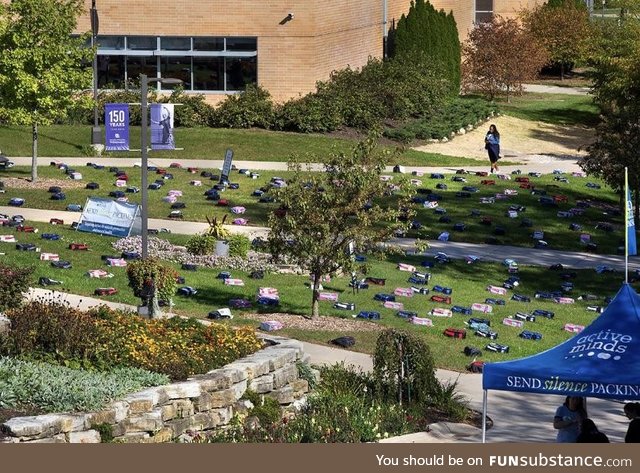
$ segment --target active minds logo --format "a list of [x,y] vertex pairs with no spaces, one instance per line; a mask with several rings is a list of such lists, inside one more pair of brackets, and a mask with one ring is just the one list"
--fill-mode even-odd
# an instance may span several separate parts
[[612,359],[617,361],[621,359],[621,355],[625,353],[629,345],[634,338],[630,335],[613,332],[609,329],[579,337],[575,342],[574,346],[570,349],[568,354],[564,359],[587,357],[598,358],[604,360]]

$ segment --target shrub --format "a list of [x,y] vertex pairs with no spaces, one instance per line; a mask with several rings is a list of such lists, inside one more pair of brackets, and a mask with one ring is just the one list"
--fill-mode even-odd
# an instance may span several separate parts
[[93,318],[88,314],[61,302],[42,299],[30,302],[19,308],[9,310],[6,314],[11,322],[11,330],[0,347],[0,354],[52,361],[62,364],[87,364],[95,360],[97,330]]
[[334,101],[328,100],[315,94],[310,94],[302,98],[290,100],[277,109],[277,115],[275,127],[280,130],[307,133],[317,132],[320,133],[333,131],[339,128],[343,123],[343,117],[337,105]]
[[254,352],[261,347],[261,342],[256,336],[254,330],[248,327],[235,329],[219,324],[204,325],[193,319],[174,318],[147,321],[135,316],[118,312],[111,312],[100,321],[97,343],[101,350],[99,356],[110,365],[118,365],[133,366],[165,374],[175,380],[184,379],[190,375],[207,372]]
[[247,236],[240,234],[233,234],[227,238],[229,245],[229,256],[234,257],[238,257],[245,258],[251,248],[251,240]]
[[269,92],[262,87],[251,84],[250,83],[241,94],[229,95],[215,110],[213,116],[213,121],[215,126],[227,128],[247,128],[256,127],[268,129],[273,125],[274,117],[274,107]]
[[181,105],[175,107],[175,111],[174,118],[176,127],[205,127],[213,125],[215,108],[207,103],[203,94],[186,94],[182,88],[176,88],[170,95],[159,98],[159,102],[168,103],[177,103]]
[[21,305],[23,298],[22,294],[28,291],[29,287],[32,282],[33,268],[29,267],[19,267],[0,263],[0,313],[8,309],[17,307]]
[[469,125],[475,125],[498,110],[497,106],[493,103],[483,99],[457,97],[448,100],[441,109],[423,118],[409,121],[393,129],[389,128],[385,129],[384,134],[388,138],[405,143],[418,139],[423,140],[447,138],[451,132],[457,132],[460,128],[464,128]]
[[377,341],[373,360],[374,370],[373,374],[378,395],[385,401],[390,402],[399,401],[427,405],[440,385],[435,375],[435,368],[433,359],[428,346],[424,340],[410,333],[393,329],[389,329],[382,332]]
[[214,236],[205,234],[197,234],[190,237],[186,244],[187,251],[194,255],[208,255],[214,253],[216,246],[217,239]]
[[271,397],[259,394],[252,390],[248,390],[244,393],[243,398],[248,400],[252,403],[254,407],[248,411],[248,416],[256,416],[262,426],[267,426],[276,423],[282,419],[282,410],[277,400]]
[[159,260],[152,258],[133,260],[127,267],[127,275],[129,282],[129,286],[133,289],[135,297],[140,297],[146,280],[150,279],[153,281],[158,298],[162,300],[170,301],[176,291],[177,286],[176,279],[179,275],[174,269],[164,265]]
[[19,360],[3,357],[0,361],[0,376],[13,394],[9,408],[36,407],[47,412],[61,412],[95,410],[102,408],[109,402],[130,393],[149,387],[168,383],[168,377],[136,368],[114,368],[107,372],[83,371],[45,363]]

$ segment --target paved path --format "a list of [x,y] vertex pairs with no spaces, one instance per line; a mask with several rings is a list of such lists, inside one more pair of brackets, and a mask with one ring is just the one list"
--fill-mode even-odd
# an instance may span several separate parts
[[[577,163],[577,156],[561,156],[537,154],[528,155],[513,153],[505,155],[505,160],[520,161],[522,165],[506,166],[501,166],[501,172],[509,173],[514,170],[520,169],[524,172],[534,171],[544,173],[551,173],[554,169],[559,169],[565,172],[582,171]],[[51,161],[62,162],[80,169],[89,162],[109,166],[131,167],[140,164],[139,159],[127,158],[80,158],[76,157],[60,158],[49,158],[43,157],[38,160],[38,166],[49,166]],[[180,162],[183,167],[196,167],[200,169],[221,169],[223,161],[219,160],[199,159],[151,159],[148,164],[166,168],[173,162]],[[257,161],[234,161],[234,165],[239,169],[282,171],[287,171],[287,162]],[[461,167],[443,166],[405,166],[406,173],[417,171],[427,173],[435,172],[444,173],[453,173]],[[464,168],[472,172],[489,170],[488,162],[484,160],[478,160],[478,166],[469,166]],[[10,159],[18,165],[31,166],[31,157],[13,157]],[[311,168],[318,171],[323,169],[322,165],[315,163]],[[392,172],[393,166],[386,168],[386,172]]]
[[[624,270],[624,257],[615,255],[596,255],[588,253],[571,252],[556,250],[540,250],[529,248],[501,245],[492,245],[455,242],[441,242],[436,240],[429,242],[430,247],[425,255],[434,255],[439,252],[444,252],[452,258],[457,259],[463,259],[470,255],[477,256],[486,261],[502,262],[506,258],[513,258],[520,264],[548,266],[556,263],[560,263],[568,267],[580,269],[593,269],[599,265],[608,265],[619,271]],[[20,208],[0,206],[0,213],[11,215],[19,213],[29,221],[42,222],[48,222],[53,217],[60,218],[67,223],[79,220],[80,214],[76,212],[56,211],[37,209]],[[166,228],[173,233],[190,235],[200,233],[208,228],[208,224],[199,222],[180,221],[157,219],[149,219],[149,228],[155,229]],[[228,225],[227,227],[231,232],[244,234],[251,238],[267,236],[269,229],[265,227],[257,227]],[[411,250],[415,248],[415,239],[407,239],[395,238],[390,243]],[[640,264],[640,257],[630,257],[630,265]]]
[[537,84],[524,84],[523,87],[525,92],[538,93],[564,94],[567,95],[588,95],[591,89],[588,87],[568,87],[551,85]]

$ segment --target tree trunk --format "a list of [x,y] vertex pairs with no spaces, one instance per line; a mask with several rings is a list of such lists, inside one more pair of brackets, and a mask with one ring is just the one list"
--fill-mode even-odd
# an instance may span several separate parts
[[32,126],[32,162],[31,177],[31,181],[35,183],[37,180],[38,174],[37,167],[38,145],[38,125],[35,121]]
[[508,84],[506,90],[507,94],[506,92],[507,103],[510,103],[510,88]]
[[319,286],[321,278],[321,275],[315,274],[314,273],[313,277],[312,304],[312,318],[316,318],[319,317],[319,299],[318,301],[319,295]]
[[560,79],[563,80],[564,80],[564,63],[562,60],[560,63]]

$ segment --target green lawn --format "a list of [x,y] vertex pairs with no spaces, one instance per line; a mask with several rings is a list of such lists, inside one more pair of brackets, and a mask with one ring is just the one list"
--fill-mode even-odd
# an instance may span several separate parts
[[[598,253],[616,253],[622,235],[622,217],[612,215],[600,205],[618,206],[618,196],[601,181],[588,178],[568,177],[569,183],[561,183],[553,180],[553,176],[530,178],[537,188],[547,191],[550,196],[562,194],[568,197],[568,203],[562,203],[555,207],[542,207],[538,201],[540,197],[520,188],[517,182],[495,179],[496,186],[480,185],[481,180],[489,178],[465,175],[466,183],[454,182],[451,175],[445,180],[436,180],[421,176],[421,189],[429,188],[442,196],[441,206],[446,210],[451,223],[441,223],[434,210],[415,204],[416,218],[423,226],[419,231],[411,231],[409,236],[431,239],[437,238],[441,232],[448,231],[452,241],[482,243],[493,234],[496,225],[503,225],[507,231],[506,235],[497,237],[505,245],[532,246],[532,230],[543,230],[551,248],[578,251],[585,250],[579,239],[581,233],[569,230],[570,222],[579,223],[598,245]],[[159,190],[149,190],[149,215],[153,218],[168,218],[171,204],[161,201],[170,189],[183,190],[183,196],[179,201],[187,203],[187,208],[182,210],[185,220],[205,222],[207,216],[233,216],[228,207],[218,207],[215,202],[207,201],[203,193],[214,182],[182,169],[172,169],[175,179],[165,181],[166,185]],[[67,199],[63,201],[52,201],[46,189],[36,190],[13,189],[8,186],[6,193],[0,197],[0,202],[4,205],[13,197],[27,198],[26,206],[41,209],[64,210],[69,203],[83,204],[88,196],[108,197],[109,192],[116,190],[113,173],[84,166],[77,169],[83,174],[82,187],[64,189]],[[259,179],[253,180],[244,175],[234,173],[231,180],[240,183],[240,189],[223,191],[222,197],[230,201],[230,206],[245,206],[246,212],[242,217],[249,219],[250,225],[263,226],[267,224],[268,212],[276,208],[277,204],[259,202],[259,198],[251,195],[254,190],[266,185],[273,176],[289,177],[289,172],[261,172]],[[578,200],[590,200],[595,204],[582,215],[570,219],[557,217],[557,212],[574,208]],[[518,190],[518,195],[492,204],[480,204],[480,198],[494,196],[506,189]],[[28,177],[30,171],[25,166],[0,172],[0,177]],[[54,167],[43,167],[40,171],[41,178],[65,178],[64,172]],[[127,171],[132,186],[140,186],[140,168],[122,168]],[[467,199],[455,196],[464,186],[476,186],[480,190]],[[510,205],[523,205],[527,210],[519,214],[518,218],[509,218],[506,213]],[[615,231],[610,233],[594,228],[601,221],[614,223]],[[84,182],[96,181],[101,185],[98,191],[85,190]],[[453,224],[464,222],[468,229],[463,232],[453,232]],[[519,226],[523,217],[533,220],[533,228]],[[485,215],[493,219],[492,226],[482,225],[480,221]],[[599,190],[587,188],[586,182],[596,182],[603,186]],[[131,202],[139,202],[141,194],[127,194]],[[193,179],[201,180],[203,185],[198,187],[189,184]],[[447,184],[448,190],[439,190],[434,187],[439,183]],[[472,208],[481,211],[481,217],[471,217]],[[160,176],[152,172],[148,175],[150,183]],[[72,185],[75,181],[63,181]]]
[[545,93],[526,93],[521,96],[513,96],[508,104],[504,98],[500,99],[499,105],[502,112],[508,115],[527,120],[539,121],[559,125],[574,125],[595,126],[599,120],[599,111],[591,96],[583,95],[549,94]]
[[[255,130],[246,130],[199,128],[177,128],[175,132],[177,146],[185,149],[173,151],[150,151],[150,160],[157,158],[176,159],[224,159],[226,149],[233,148],[235,160],[287,162],[294,154],[312,161],[316,155],[324,155],[333,151],[349,153],[356,141],[325,136]],[[93,154],[90,148],[90,127],[78,125],[74,126],[60,125],[39,128],[39,155],[49,157],[76,157],[89,156]],[[406,150],[393,160],[394,164],[418,166],[464,166],[477,165],[478,161],[469,158],[448,156],[411,150]],[[31,156],[31,129],[27,127],[14,127],[0,126],[0,141],[3,152],[10,156]],[[131,148],[140,148],[140,127],[130,127]],[[107,153],[114,157],[139,157],[139,152]]]
[[[73,263],[72,270],[53,269],[48,262],[40,261],[37,253],[17,251],[13,243],[0,243],[2,262],[35,266],[35,276],[46,276],[65,281],[60,290],[90,296],[99,287],[116,287],[120,293],[103,299],[134,304],[138,302],[128,287],[124,268],[108,268],[100,258],[102,254],[117,255],[111,246],[112,238],[77,232],[65,227],[37,223],[38,234],[17,234],[18,241],[35,243],[45,252],[59,253],[60,257]],[[489,315],[493,329],[499,333],[498,342],[510,345],[512,351],[507,355],[486,353],[483,358],[489,360],[515,358],[535,353],[555,345],[572,336],[561,329],[566,322],[587,325],[596,315],[585,308],[589,304],[602,304],[602,300],[588,303],[579,301],[570,306],[535,300],[533,296],[536,290],[558,290],[561,280],[558,273],[535,267],[522,267],[519,274],[522,282],[516,292],[532,297],[531,304],[507,300],[506,306],[496,306],[494,313]],[[395,256],[386,261],[368,261],[370,276],[386,278],[385,287],[373,286],[354,295],[348,285],[348,278],[335,278],[325,285],[325,290],[338,293],[340,301],[354,302],[357,310],[377,310],[383,315],[379,325],[406,329],[426,337],[439,367],[462,370],[469,360],[461,353],[465,345],[484,347],[487,341],[470,333],[466,340],[453,340],[443,336],[442,331],[449,326],[462,328],[469,317],[457,314],[450,318],[429,317],[426,312],[439,305],[429,301],[430,295],[416,295],[410,298],[397,297],[407,308],[433,320],[434,327],[415,326],[396,316],[394,310],[382,308],[382,303],[372,300],[376,292],[391,293],[397,287],[409,287],[407,280],[409,273],[396,270],[396,263],[403,262],[420,267],[421,262],[432,258],[414,256]],[[264,280],[252,280],[242,271],[232,271],[232,276],[245,280],[245,287],[225,286],[216,276],[219,269],[200,269],[195,272],[178,271],[186,278],[186,283],[199,291],[196,296],[189,298],[178,296],[174,300],[176,313],[194,317],[205,317],[210,310],[227,306],[230,298],[245,297],[254,302],[258,287],[277,287],[280,293],[282,306],[276,311],[297,314],[309,314],[311,297],[307,277],[287,274],[267,274]],[[485,290],[488,284],[500,285],[509,276],[503,265],[481,262],[471,265],[458,261],[428,269],[433,275],[429,288],[436,284],[453,288],[453,304],[467,306],[474,302],[482,302],[491,295]],[[588,292],[602,297],[615,294],[622,280],[622,274],[597,275],[593,270],[578,270],[572,297]],[[541,318],[524,328],[543,333],[543,341],[522,340],[518,338],[519,329],[501,325],[502,319],[519,311],[531,311],[537,308],[555,311],[556,317],[551,320]],[[376,334],[371,332],[351,331],[334,332],[286,329],[281,333],[305,340],[324,343],[339,335],[352,335],[357,339],[355,350],[372,353]],[[333,309],[330,302],[321,302],[321,313],[328,316],[351,318],[352,312]],[[86,270],[102,268],[114,274],[114,278],[99,280],[86,277]],[[66,249],[71,242],[84,242],[90,246],[90,252],[79,252]],[[64,241],[42,241],[40,234],[53,231],[64,236]],[[242,312],[234,311],[233,324],[258,324],[242,317]],[[177,244],[184,244],[185,236],[167,235],[168,239]],[[275,309],[256,307],[254,311],[270,313]],[[14,231],[7,227],[0,229],[0,234],[9,234]]]
[[[419,230],[411,231],[408,235],[425,239],[437,238],[442,232],[449,232],[451,241],[482,243],[490,236],[494,236],[504,244],[529,247],[533,246],[532,231],[543,230],[549,248],[583,252],[586,246],[580,243],[580,233],[589,233],[592,241],[598,245],[597,252],[615,254],[619,245],[623,243],[623,216],[611,211],[620,210],[618,195],[603,182],[595,179],[566,176],[568,183],[556,182],[553,175],[545,175],[537,178],[524,175],[520,177],[528,177],[537,190],[547,191],[547,196],[562,195],[568,198],[568,203],[559,203],[556,207],[540,205],[540,195],[533,195],[530,190],[521,189],[515,180],[500,180],[492,176],[488,177],[464,176],[466,183],[450,181],[453,177],[442,180],[421,179],[424,185],[443,197],[439,205],[446,210],[446,216],[451,219],[451,223],[440,223],[441,216],[434,210],[418,205],[416,219],[424,226]],[[592,206],[586,209],[583,215],[570,218],[558,218],[558,212],[576,208],[576,201],[589,201]],[[505,189],[517,190],[518,194],[502,200],[496,199],[495,204],[481,204],[479,198],[494,196],[499,193],[503,193]],[[465,199],[455,195],[465,186],[474,186],[480,190]],[[515,219],[507,216],[510,205],[525,206],[525,212],[519,212]],[[613,224],[614,232],[609,232],[595,228],[600,221]],[[454,225],[460,222],[466,224],[466,230],[460,233],[453,230]],[[496,226],[503,226],[507,232],[504,236],[494,235]],[[582,231],[569,230],[570,223],[576,223],[582,226]],[[602,189],[593,189],[586,187],[587,182],[599,183]],[[520,226],[524,218],[531,219],[532,227]],[[448,190],[434,189],[438,182],[448,185]],[[496,185],[482,185],[481,181],[488,179],[495,180]],[[480,222],[484,216],[492,219],[491,225],[485,225]],[[480,211],[480,216],[470,216],[473,209]]]

